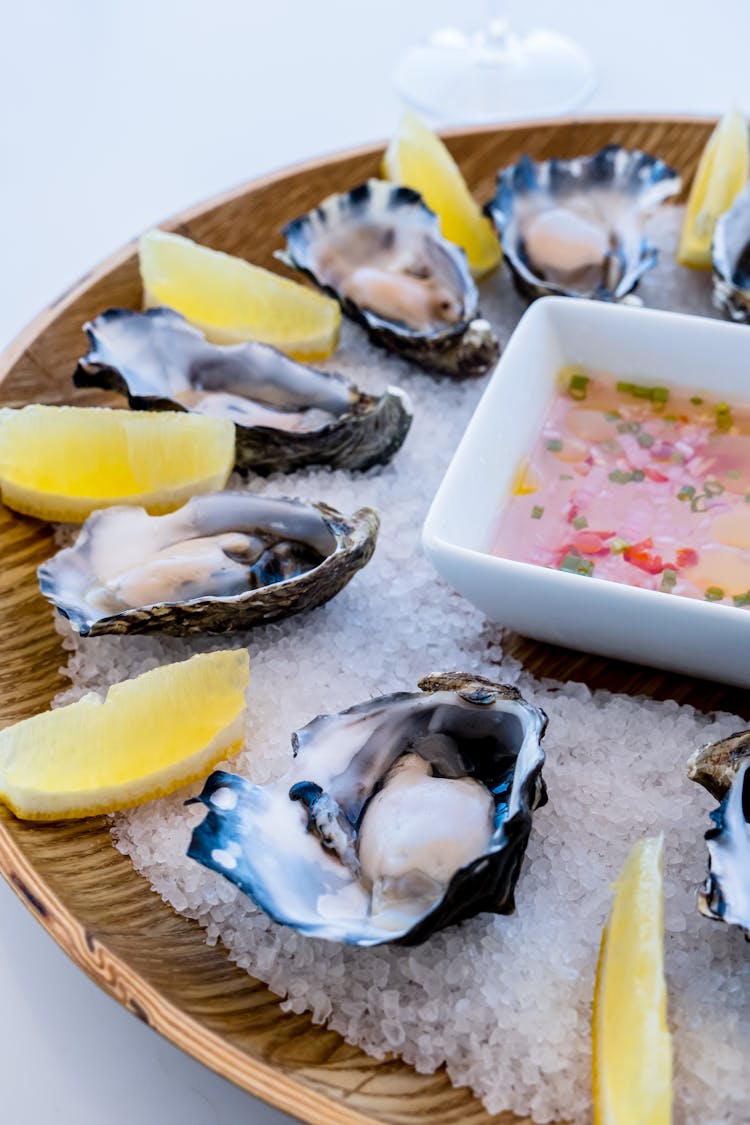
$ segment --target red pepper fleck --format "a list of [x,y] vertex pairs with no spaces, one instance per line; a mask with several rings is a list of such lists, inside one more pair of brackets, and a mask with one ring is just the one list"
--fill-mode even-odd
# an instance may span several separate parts
[[577,534],[574,540],[574,546],[581,554],[588,555],[604,555],[609,554],[610,548],[604,543],[601,534],[594,531],[584,530]]
[[678,568],[688,568],[694,566],[698,563],[699,557],[698,552],[691,548],[679,548],[676,553],[676,562]]
[[568,513],[567,518],[568,522],[572,522],[578,516],[579,512],[579,508],[575,504],[571,504]]
[[649,574],[655,575],[661,573],[665,568],[665,564],[660,556],[651,554],[650,550],[653,546],[653,539],[649,537],[624,549],[623,558],[629,563]]
[[659,471],[649,466],[647,466],[642,470],[648,479],[654,482],[659,483],[667,482],[670,479]]

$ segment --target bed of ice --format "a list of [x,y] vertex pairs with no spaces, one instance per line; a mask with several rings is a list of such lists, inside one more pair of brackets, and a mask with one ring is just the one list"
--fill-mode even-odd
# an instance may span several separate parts
[[[590,1120],[590,1012],[599,938],[611,899],[610,887],[633,841],[647,834],[666,832],[666,952],[670,1025],[675,1035],[675,1125],[737,1124],[748,1119],[750,1036],[750,957],[741,932],[703,920],[695,910],[695,891],[705,874],[709,795],[685,778],[685,759],[695,747],[744,725],[730,715],[703,715],[688,706],[590,692],[585,685],[535,681],[502,653],[502,631],[440,582],[422,556],[419,540],[421,521],[486,381],[457,385],[434,379],[369,346],[360,330],[348,325],[334,363],[370,391],[394,382],[409,392],[416,408],[412,432],[391,465],[363,474],[313,470],[248,484],[266,494],[324,499],[345,512],[365,504],[379,508],[383,526],[374,559],[333,602],[299,618],[226,639],[99,638],[82,642],[66,633],[72,687],[57,703],[194,652],[246,643],[252,660],[246,749],[229,767],[262,783],[284,771],[290,759],[290,733],[316,716],[386,692],[411,688],[427,672],[464,669],[516,684],[550,715],[545,772],[551,802],[537,813],[517,892],[517,912],[511,917],[483,916],[439,934],[419,948],[353,949],[302,937],[271,922],[228,882],[185,857],[189,836],[203,812],[183,807],[185,792],[116,817],[114,832],[117,845],[167,902],[205,927],[207,942],[221,941],[231,957],[283,998],[282,1008],[311,1014],[375,1056],[394,1051],[425,1073],[445,1064],[454,1084],[470,1086],[491,1113],[509,1109],[540,1122]],[[671,266],[679,213],[667,208],[653,231],[662,248],[662,265],[640,285],[648,305],[708,313],[709,279]],[[505,341],[523,308],[503,273],[483,285],[483,308]]]

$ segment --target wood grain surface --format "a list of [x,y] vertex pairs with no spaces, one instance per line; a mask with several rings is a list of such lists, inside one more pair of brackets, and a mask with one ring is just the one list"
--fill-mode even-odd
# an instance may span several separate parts
[[[221,947],[207,947],[202,930],[167,907],[112,846],[106,818],[52,825],[24,824],[0,807],[0,869],[31,911],[80,967],[143,1021],[235,1083],[306,1122],[322,1125],[481,1125],[491,1119],[469,1092],[452,1088],[444,1072],[425,1077],[398,1060],[376,1061],[344,1043],[339,1035],[313,1026],[308,1016],[283,1015],[273,994],[230,963]],[[49,606],[39,593],[34,570],[54,550],[50,527],[0,508],[0,726],[41,711],[65,684],[58,670],[64,659]],[[173,218],[165,227],[283,273],[273,256],[282,223],[319,202],[326,194],[352,186],[378,171],[381,148],[370,147],[305,164],[242,186]],[[86,276],[54,305],[42,313],[0,359],[0,404],[102,402],[101,393],[73,391],[70,376],[85,346],[81,323],[110,306],[140,307],[141,294],[135,251],[131,244]],[[536,157],[580,155],[612,141],[649,150],[678,167],[688,186],[712,123],[688,118],[580,119],[453,132],[446,139],[480,201],[490,197],[497,169],[527,152]],[[510,637],[505,644],[534,674],[686,702],[706,710],[723,708],[750,715],[747,696],[739,691]],[[520,1120],[503,1114],[491,1120],[509,1125]]]

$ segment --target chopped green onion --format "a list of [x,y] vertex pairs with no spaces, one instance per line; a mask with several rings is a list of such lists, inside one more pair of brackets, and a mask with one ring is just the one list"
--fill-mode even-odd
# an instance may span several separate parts
[[587,393],[587,387],[590,380],[589,376],[577,373],[570,376],[568,391],[569,396],[575,400],[580,401],[585,400]]
[[559,564],[559,570],[567,571],[575,573],[582,561],[581,556],[577,554],[567,553]]
[[531,519],[541,519],[544,512],[544,506],[533,506],[531,513]]
[[559,439],[552,439],[547,442],[546,448],[550,451],[554,452],[558,452],[562,450],[563,446],[563,442]]
[[565,474],[560,474],[559,479],[562,480],[571,480],[575,479],[573,475],[574,474],[564,473]]
[[615,410],[616,411],[607,411],[603,412],[604,418],[608,421],[615,421],[621,418],[620,412]]
[[616,537],[609,541],[610,551],[614,554],[620,554],[631,545],[624,538]]
[[607,439],[599,443],[598,443],[601,451],[608,454],[617,455],[621,452],[621,447],[616,439]]
[[744,500],[746,503],[750,503],[750,493],[746,494],[745,493]]
[[698,406],[703,404],[703,398],[699,396],[692,396],[690,399],[691,404]]
[[690,485],[683,485],[677,495],[678,500],[684,501],[691,499],[695,496],[696,490],[694,486]]
[[614,483],[621,484],[625,484],[631,482],[639,482],[645,480],[645,472],[640,469],[636,469],[630,472],[627,472],[617,469],[608,474],[608,479]]
[[585,516],[578,516],[571,521],[573,527],[577,530],[583,530],[588,526],[588,522]]
[[663,572],[659,590],[663,592],[671,592],[677,580],[677,573],[674,569],[666,568]]
[[644,431],[643,431],[638,434],[637,439],[639,445],[645,448],[648,448],[653,445],[655,439],[652,435]]
[[719,432],[727,432],[731,427],[733,423],[730,406],[725,403],[720,403],[715,407],[716,415],[716,427]]
[[675,414],[663,415],[662,421],[669,424],[674,424],[679,421],[679,417]]
[[741,475],[740,470],[736,469],[730,469],[726,471],[726,476],[731,479],[740,479]]
[[616,390],[621,393],[626,393],[641,399],[649,399],[655,403],[662,404],[667,402],[669,398],[669,392],[668,388],[659,386],[652,387],[621,381],[616,382]]
[[704,483],[704,492],[706,496],[714,496],[722,494],[725,491],[724,486],[721,482],[714,480],[706,480]]
[[559,565],[559,569],[566,572],[579,574],[585,576],[592,576],[594,569],[594,565],[593,561],[584,559],[578,554],[568,553]]
[[750,589],[743,594],[737,595],[733,595],[733,604],[738,607],[750,605]]
[[705,599],[709,601],[721,601],[725,596],[725,592],[723,588],[714,586],[706,589],[705,594]]

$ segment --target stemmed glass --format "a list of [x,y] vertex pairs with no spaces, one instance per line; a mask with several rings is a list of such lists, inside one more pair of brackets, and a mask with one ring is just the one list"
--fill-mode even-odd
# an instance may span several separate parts
[[595,87],[594,68],[588,55],[575,41],[555,31],[535,28],[524,35],[514,31],[506,16],[507,4],[499,0],[485,0],[485,20],[481,26],[466,30],[456,27],[438,29],[431,34],[426,42],[411,48],[398,64],[395,79],[397,90],[410,106],[439,122],[477,123],[554,115],[569,111],[582,103]]

